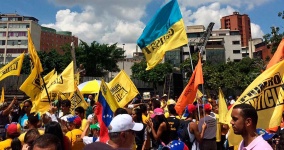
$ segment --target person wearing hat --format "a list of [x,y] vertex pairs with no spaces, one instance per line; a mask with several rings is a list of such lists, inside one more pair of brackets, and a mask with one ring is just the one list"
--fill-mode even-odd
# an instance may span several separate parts
[[216,135],[217,125],[217,121],[215,115],[213,116],[211,113],[212,109],[212,105],[208,103],[204,104],[204,109],[205,113],[203,118],[201,118],[198,124],[198,128],[201,133],[202,129],[202,125],[205,123],[207,124],[207,127],[204,133],[204,136],[202,140],[202,144],[200,144],[200,150],[217,150]]
[[12,101],[9,105],[7,104],[9,103],[5,102],[1,104],[0,105],[0,142],[2,138],[3,141],[4,140],[6,139],[5,126],[5,125],[9,123],[9,114],[10,114],[15,103],[17,103],[17,97],[14,97]]
[[[196,106],[192,104],[188,104],[185,109],[185,113],[183,114],[183,118],[180,123],[180,129],[182,130],[179,130],[180,139],[187,145],[189,149],[199,149],[199,142],[200,144],[204,135],[204,132],[207,126],[206,123],[202,124],[202,128],[201,132],[199,132],[198,127],[195,116],[196,116]],[[189,130],[188,137],[187,135],[188,134],[182,134],[182,132],[184,132],[184,128],[186,129],[185,131],[188,132]],[[182,135],[186,135],[187,137],[182,137],[184,136]]]
[[7,124],[5,128],[6,128],[7,138],[6,140],[0,142],[0,147],[4,150],[4,149],[8,149],[11,148],[11,144],[13,139],[18,137],[20,134],[20,125],[16,123],[10,123],[12,124]]
[[129,114],[119,114],[113,118],[108,128],[109,130],[109,136],[110,140],[106,142],[109,145],[115,149],[132,149],[134,145],[133,144],[135,140],[135,131],[141,131],[143,128],[143,124],[141,123],[135,123],[132,118]]
[[[151,132],[153,137],[158,143],[158,148],[162,148],[164,144],[165,145],[166,145],[171,141],[170,132],[170,126],[166,118],[165,118],[163,109],[159,108],[156,108],[151,116],[151,117],[153,120],[153,121],[150,118],[147,122],[147,125],[151,128]],[[153,124],[153,122],[154,121],[156,122],[156,125]]]
[[[83,140],[83,142],[85,145],[90,144],[94,142],[99,142],[99,140],[100,128],[98,123],[92,124],[90,123],[92,123],[90,119],[89,121],[88,119],[86,127],[83,132],[82,131],[81,137]],[[87,132],[88,134],[90,129],[93,136],[91,137],[90,138],[87,134]]]
[[66,135],[69,139],[71,142],[72,148],[70,149],[74,150],[83,149],[84,145],[82,138],[81,140],[82,130],[78,129],[81,127],[81,123],[82,121],[80,117],[78,116],[71,116],[73,117],[68,117],[67,120],[67,129],[69,130],[66,134]]

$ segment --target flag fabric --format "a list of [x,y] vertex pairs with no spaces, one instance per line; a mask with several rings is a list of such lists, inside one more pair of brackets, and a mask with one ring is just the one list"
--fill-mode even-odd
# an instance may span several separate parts
[[95,113],[97,116],[100,127],[100,141],[102,142],[106,142],[109,140],[108,131],[108,127],[113,117],[113,115],[117,108],[119,108],[119,105],[112,95],[108,87],[104,81],[103,79],[101,82],[100,90],[98,95],[98,99],[97,106],[95,112]]
[[108,83],[108,86],[112,94],[117,102],[118,102],[119,106],[123,108],[126,105],[138,94],[139,94],[139,92],[134,84],[127,74],[126,74],[124,70],[121,70],[117,75],[112,81]]
[[3,103],[4,103],[5,100],[4,87],[2,87],[2,91],[1,95],[0,104]]
[[14,75],[19,76],[20,74],[20,72],[22,68],[22,64],[24,59],[24,53],[23,53],[17,57],[0,69],[0,81],[9,76]]
[[[265,129],[277,126],[279,126],[281,121],[283,109],[284,89],[284,60],[272,66],[266,70],[255,79],[246,89],[237,100],[234,105],[234,106],[238,104],[245,103],[252,105],[256,110],[258,114],[258,119],[257,128],[261,128]],[[231,115],[232,109],[230,109],[226,116],[226,122],[230,123],[231,119]]]
[[219,97],[218,95],[219,99],[218,102],[219,118],[219,122],[226,124],[226,115],[228,111],[227,105],[225,99],[224,95],[221,88],[219,88]]
[[284,59],[284,39],[282,39],[282,40],[278,46],[277,50],[276,51],[271,59],[268,64],[266,68],[267,69],[269,68],[280,61]]
[[199,98],[203,96],[203,94],[198,88],[197,90],[197,96],[195,98],[194,102],[198,100],[197,98]]
[[30,97],[33,102],[35,100],[37,95],[41,92],[42,88],[41,90],[43,84],[42,84],[43,82],[37,69],[39,68],[34,67],[31,72],[31,73],[28,77],[22,84],[19,89],[22,91],[26,93],[26,95]]
[[33,43],[30,31],[30,29],[28,29],[28,52],[29,52],[33,67],[34,68],[38,68],[36,69],[38,72],[39,73],[43,72],[42,64],[41,63],[39,58],[37,54],[37,52]]
[[172,0],[158,10],[154,17],[149,21],[144,30],[142,34],[137,41],[137,45],[140,47],[146,58],[147,66],[146,70],[149,70],[155,67],[158,63],[162,61],[164,56],[167,51],[173,50],[188,43],[188,41],[182,17],[177,0]]
[[71,93],[69,98],[68,98],[71,102],[70,112],[74,113],[75,108],[79,107],[80,106],[81,106],[86,110],[88,106],[88,104],[85,100],[78,88],[79,87],[75,86],[76,87],[76,91],[75,91]]
[[201,62],[201,58],[199,54],[199,60],[193,73],[190,79],[190,80],[185,88],[178,99],[178,100],[175,107],[176,112],[180,115],[182,114],[187,104],[192,104],[196,97],[196,95],[198,87],[199,84],[203,84],[204,83],[203,78],[202,67]]
[[44,76],[44,79],[45,83],[48,83],[51,78],[55,73],[56,72],[54,68],[53,70],[49,72],[49,73]]

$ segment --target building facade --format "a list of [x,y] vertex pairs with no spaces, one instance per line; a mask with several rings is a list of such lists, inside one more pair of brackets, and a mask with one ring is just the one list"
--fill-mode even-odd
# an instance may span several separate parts
[[24,52],[28,52],[28,34],[27,32],[29,28],[30,30],[34,45],[36,49],[40,49],[40,40],[41,28],[39,24],[38,23],[38,19],[28,16],[21,16],[17,14],[0,14],[0,62],[1,64],[5,64],[9,62],[19,55]]
[[234,31],[238,30],[241,36],[241,43],[242,47],[247,47],[249,46],[248,43],[251,38],[252,38],[251,33],[250,19],[247,14],[240,15],[239,12],[233,12],[233,14],[231,15],[222,17],[220,21],[221,21],[221,29],[229,29],[233,31],[236,30]]
[[78,45],[78,38],[72,35],[72,32],[66,31],[57,31],[54,29],[45,27],[41,27],[41,34],[40,43],[40,47],[42,51],[49,52],[54,49],[60,54],[64,54],[64,51],[62,50],[62,46],[68,44],[66,45],[70,45],[72,41],[73,42],[75,47],[79,46]]

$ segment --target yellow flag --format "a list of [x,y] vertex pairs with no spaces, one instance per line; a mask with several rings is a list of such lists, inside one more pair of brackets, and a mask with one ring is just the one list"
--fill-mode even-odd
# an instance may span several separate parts
[[72,94],[71,92],[71,97],[69,99],[71,102],[71,106],[70,111],[73,113],[75,109],[76,108],[80,106],[81,106],[86,110],[88,106],[88,104],[83,97],[81,93],[77,87],[76,85],[76,92],[75,90]]
[[74,76],[75,85],[79,85],[80,81],[79,83],[80,74],[78,73],[77,72]]
[[[273,65],[273,66],[266,70],[255,79],[246,89],[235,103],[234,106],[243,103],[247,103],[253,106],[256,110],[258,114],[258,120],[257,127],[265,129],[277,126],[279,126],[281,121],[283,109],[284,89],[284,61],[282,61],[277,64]],[[232,109],[230,109],[226,116],[226,121],[230,123]]]
[[28,52],[29,52],[33,67],[33,68],[37,68],[38,73],[44,72],[43,71],[42,65],[39,58],[37,54],[37,52],[33,43],[30,31],[30,29],[28,29]]
[[[203,96],[203,94],[198,88],[197,90],[197,97],[199,98]],[[196,97],[194,101],[197,101],[197,99]]]
[[74,77],[73,60],[65,69],[62,73],[55,78],[51,79],[47,85],[47,88],[48,92],[57,92],[59,91],[63,93],[70,93],[75,91],[74,84]]
[[1,96],[0,103],[4,103],[5,99],[4,91],[4,87],[2,87],[2,92]]
[[18,56],[18,57],[14,59],[9,63],[5,65],[5,66],[0,69],[0,81],[7,77],[8,76],[14,75],[19,76],[20,74],[20,70],[21,72],[22,65],[24,58],[24,53],[22,53],[22,54]]
[[219,98],[218,105],[219,109],[218,107],[219,113],[219,122],[226,124],[224,123],[226,123],[225,119],[226,121],[226,115],[228,111],[227,105],[225,100],[224,95],[221,88],[219,88]]
[[51,78],[55,73],[56,72],[54,68],[53,70],[49,72],[49,73],[44,76],[44,79],[45,83],[49,83],[49,81]]
[[123,107],[129,103],[139,92],[134,84],[127,74],[126,74],[124,70],[121,70],[117,76],[110,82],[109,82],[108,86],[111,92],[115,99],[118,103],[120,107]]
[[28,77],[23,83],[20,87],[19,89],[24,92],[26,93],[26,95],[30,97],[32,101],[35,100],[37,95],[41,92],[42,88],[42,84],[43,82],[40,76],[39,72],[38,72],[36,67],[34,67],[31,72],[31,73]]

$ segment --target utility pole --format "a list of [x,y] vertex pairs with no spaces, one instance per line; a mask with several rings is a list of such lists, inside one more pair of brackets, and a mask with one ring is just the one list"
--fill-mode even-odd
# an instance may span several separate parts
[[124,45],[126,44],[123,44],[123,71],[124,69],[124,64],[125,56]]

